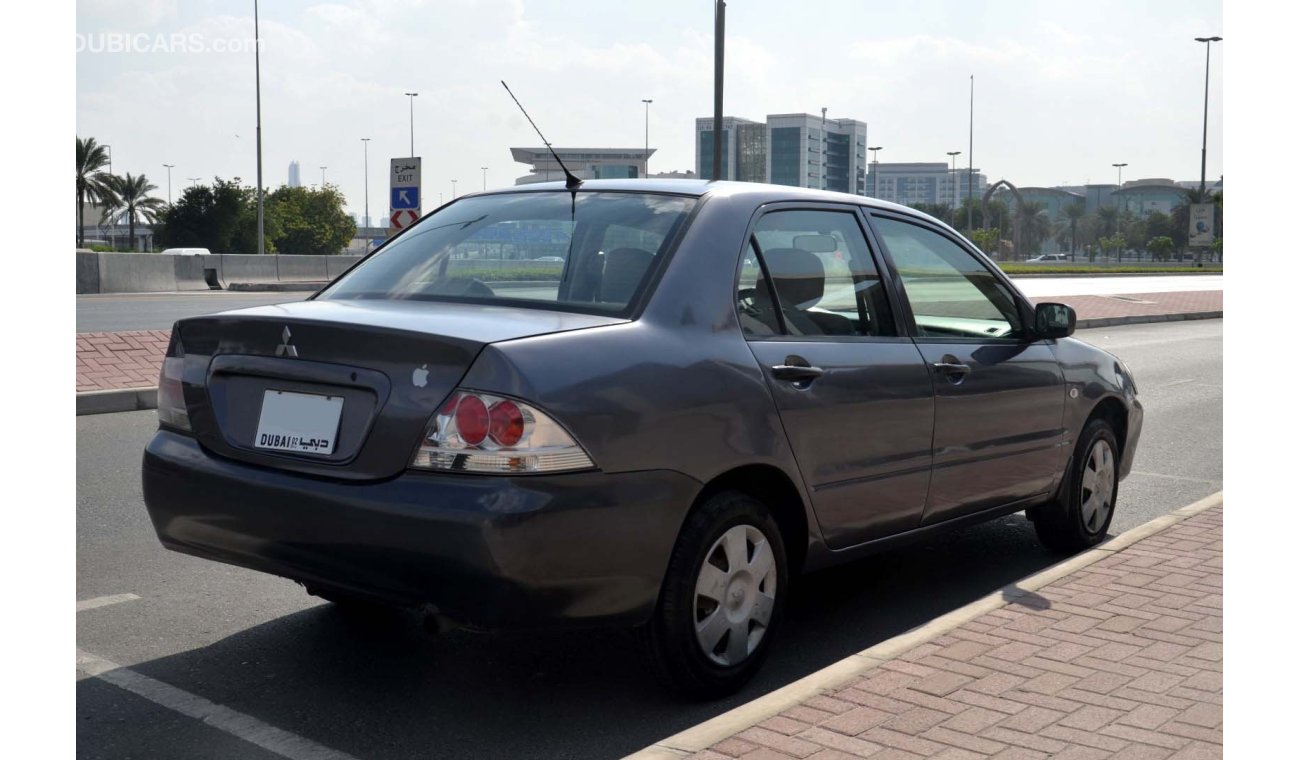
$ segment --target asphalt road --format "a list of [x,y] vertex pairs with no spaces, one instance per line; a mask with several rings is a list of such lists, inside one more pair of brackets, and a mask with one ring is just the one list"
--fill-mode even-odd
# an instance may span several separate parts
[[[124,294],[81,295],[77,297],[77,332],[167,329],[178,319],[228,310],[304,299],[311,294],[305,292],[275,293],[245,293],[218,291],[201,291],[188,293]],[[1165,275],[1159,276],[1074,277],[1035,277],[1015,279],[1016,284],[1029,297],[1081,295],[1102,295],[1202,290],[1223,290],[1223,275]],[[520,289],[524,297],[548,297],[539,289]]]
[[[433,639],[402,613],[360,620],[309,597],[289,581],[167,552],[158,546],[140,499],[139,454],[156,425],[153,412],[78,417],[77,462],[77,563],[79,600],[129,593],[141,598],[78,613],[77,648],[316,743],[359,758],[594,758],[622,756],[989,593],[1058,560],[1038,547],[1029,524],[1019,515],[803,578],[793,591],[787,623],[763,672],[741,695],[711,704],[682,704],[661,692],[640,664],[631,637],[618,631],[517,635],[452,634]],[[1222,322],[1211,320],[1088,330],[1078,336],[1114,351],[1133,369],[1147,414],[1134,474],[1122,483],[1113,532],[1123,531],[1222,488]],[[112,685],[77,674],[77,752],[81,758],[269,758],[275,755]]]

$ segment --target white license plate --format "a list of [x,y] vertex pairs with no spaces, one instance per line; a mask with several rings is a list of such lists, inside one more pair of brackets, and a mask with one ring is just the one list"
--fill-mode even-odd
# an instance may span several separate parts
[[334,451],[344,397],[266,390],[264,394],[254,446],[263,449],[329,455]]

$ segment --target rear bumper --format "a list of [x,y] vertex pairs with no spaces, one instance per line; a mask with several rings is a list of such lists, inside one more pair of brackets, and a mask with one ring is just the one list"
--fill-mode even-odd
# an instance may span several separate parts
[[485,629],[580,623],[640,623],[651,615],[678,530],[700,483],[678,472],[592,473],[521,477],[477,476],[408,472],[387,481],[363,483],[333,481],[240,463],[212,455],[187,436],[160,430],[146,447],[143,464],[143,498],[161,542],[169,549],[294,579],[310,585],[412,605],[432,604],[453,620]]

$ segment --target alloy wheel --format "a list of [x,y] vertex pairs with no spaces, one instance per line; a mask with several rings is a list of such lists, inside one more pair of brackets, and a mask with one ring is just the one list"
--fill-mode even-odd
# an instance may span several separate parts
[[1116,475],[1113,449],[1107,440],[1101,439],[1095,442],[1085,462],[1081,480],[1080,511],[1084,526],[1089,533],[1097,533],[1105,523],[1113,506],[1113,498]]

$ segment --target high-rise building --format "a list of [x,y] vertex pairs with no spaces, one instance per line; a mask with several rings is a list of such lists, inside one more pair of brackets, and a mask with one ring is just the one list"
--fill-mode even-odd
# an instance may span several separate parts
[[[768,114],[765,124],[738,117],[725,117],[723,121],[721,179],[772,183],[831,190],[860,195],[864,194],[867,124],[853,119],[827,119],[817,114]],[[713,163],[713,119],[700,117],[696,122],[696,167],[701,178],[711,179]]]
[[288,187],[300,187],[301,185],[299,161],[294,160],[289,163],[288,170]]
[[987,177],[976,168],[972,177],[969,168],[958,167],[955,172],[946,162],[882,163],[870,163],[865,185],[865,194],[872,197],[909,206],[913,206],[922,203],[959,207],[968,195],[979,199],[987,188]]

